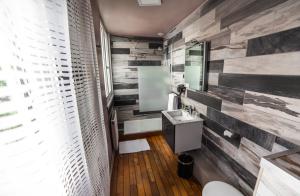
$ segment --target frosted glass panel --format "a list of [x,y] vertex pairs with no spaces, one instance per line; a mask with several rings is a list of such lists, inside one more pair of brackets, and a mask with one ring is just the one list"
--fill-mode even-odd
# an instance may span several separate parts
[[146,66],[144,67],[139,67],[138,70],[139,93],[139,107],[140,111],[149,111],[166,110],[167,108],[168,97],[169,91],[169,84],[170,76],[167,67],[159,66]]
[[[198,66],[185,66],[185,75],[188,76],[194,76],[192,77],[187,77],[185,78],[185,82],[189,84],[189,88],[192,89],[197,90],[201,90],[200,87],[199,81],[202,81],[202,67]],[[196,73],[198,74],[195,74]]]

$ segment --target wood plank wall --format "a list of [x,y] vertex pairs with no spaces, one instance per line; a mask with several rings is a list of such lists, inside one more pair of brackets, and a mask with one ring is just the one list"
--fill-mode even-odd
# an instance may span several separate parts
[[[209,85],[208,92],[200,93],[188,92],[187,97],[182,99],[185,105],[194,105],[205,120],[205,128],[203,140],[203,150],[194,153],[196,161],[195,169],[200,171],[198,177],[202,185],[210,180],[223,180],[231,183],[247,195],[251,195],[258,175],[260,157],[300,145],[300,0],[250,0],[246,1],[236,0],[207,0],[165,36],[164,48],[165,54],[165,62],[172,66],[172,86],[174,90],[176,85],[184,82],[183,76],[184,70],[184,44],[190,40],[210,41],[210,52],[208,65]],[[232,132],[232,138],[223,135]],[[207,164],[213,164],[215,169],[205,169],[213,166]],[[204,161],[203,156],[207,157],[210,161]]]
[[157,117],[161,116],[160,112],[140,112],[139,109],[138,70],[138,66],[161,66],[163,58],[163,40],[158,38],[151,38],[139,37],[127,38],[123,37],[111,36],[111,52],[112,58],[113,78],[114,100],[114,105],[117,110],[118,117],[119,129],[122,130],[124,121],[131,120],[144,119]]

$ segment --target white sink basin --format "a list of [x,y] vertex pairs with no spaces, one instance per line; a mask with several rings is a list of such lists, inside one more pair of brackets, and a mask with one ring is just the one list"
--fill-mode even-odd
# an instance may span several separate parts
[[183,110],[176,110],[172,111],[162,111],[162,130],[167,142],[171,148],[175,153],[178,153],[187,151],[201,148],[202,135],[203,129],[203,119],[195,115],[190,115],[187,111]]
[[189,114],[187,111],[183,110],[176,110],[172,111],[164,111],[162,112],[174,125],[177,124],[193,122],[199,121],[203,121],[204,120],[199,117],[194,115]]

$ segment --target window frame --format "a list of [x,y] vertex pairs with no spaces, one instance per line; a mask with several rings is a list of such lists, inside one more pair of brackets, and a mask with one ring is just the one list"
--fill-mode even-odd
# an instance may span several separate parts
[[105,89],[105,93],[109,103],[112,98],[113,93],[113,89],[112,70],[111,61],[110,42],[110,36],[106,31],[101,22],[100,25],[100,30],[101,44],[102,60],[104,77]]

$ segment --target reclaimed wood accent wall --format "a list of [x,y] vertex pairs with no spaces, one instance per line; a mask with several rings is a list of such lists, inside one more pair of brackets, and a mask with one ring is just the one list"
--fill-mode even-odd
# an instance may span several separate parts
[[194,105],[205,121],[205,126],[202,151],[194,152],[196,161],[195,166],[196,170],[200,170],[199,178],[202,185],[211,180],[223,180],[232,184],[247,195],[252,195],[259,169],[259,164],[261,157],[295,147],[300,144],[300,0],[250,0],[246,1],[234,0],[208,0],[182,21],[170,32],[166,35],[164,44],[165,62],[172,67],[172,85],[174,92],[177,84],[184,83],[185,43],[194,40],[210,42],[208,69],[209,83],[208,92],[199,92],[187,91],[187,97],[183,97],[183,103],[187,105]]
[[119,129],[122,130],[124,121],[131,120],[143,119],[159,117],[161,116],[160,112],[140,112],[139,109],[138,70],[138,66],[161,66],[163,58],[163,40],[158,38],[147,38],[141,37],[127,38],[123,37],[111,36],[111,52],[112,60],[113,78],[114,100],[114,105],[117,110],[118,117]]

